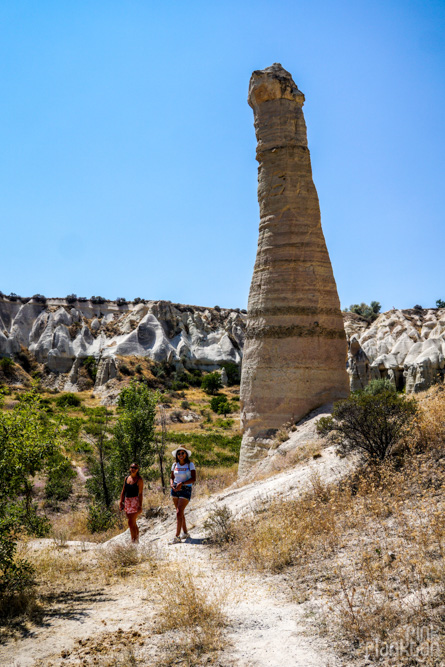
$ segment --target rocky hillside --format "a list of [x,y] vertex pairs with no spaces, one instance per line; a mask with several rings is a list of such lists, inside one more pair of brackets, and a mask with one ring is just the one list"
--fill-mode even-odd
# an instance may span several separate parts
[[31,298],[27,303],[2,297],[0,301],[0,356],[11,356],[20,362],[26,351],[37,364],[43,364],[45,371],[45,384],[61,390],[76,391],[83,362],[92,357],[96,364],[95,390],[102,388],[117,375],[119,360],[123,357],[148,357],[156,362],[166,361],[189,369],[216,370],[223,362],[241,363],[245,324],[245,314],[238,310],[186,306],[163,301],[152,301],[120,304],[110,301],[95,303],[88,301],[68,302],[62,299],[48,299],[45,303]]
[[[209,371],[217,369],[225,362],[241,363],[247,314],[238,309],[234,310],[181,305],[163,301],[132,303],[77,301],[70,303],[63,299],[31,300],[10,299],[0,296],[0,357],[12,357],[29,373],[33,363],[44,369],[44,385],[62,390],[78,391],[84,362],[90,357],[96,364],[95,391],[104,391],[117,374],[124,357],[145,357],[157,362],[167,361],[179,367]],[[439,376],[443,378],[445,362],[445,309],[392,310],[382,314],[371,324],[359,316],[351,313],[343,313],[349,349],[347,368],[353,390],[364,387],[371,378],[388,377],[402,390],[405,386],[408,393],[424,390]],[[15,375],[15,383],[23,382],[28,375],[24,372]],[[4,373],[0,368],[0,380],[5,381]]]

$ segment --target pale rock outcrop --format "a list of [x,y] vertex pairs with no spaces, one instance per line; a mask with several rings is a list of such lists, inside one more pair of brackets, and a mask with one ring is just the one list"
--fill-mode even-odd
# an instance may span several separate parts
[[146,356],[157,362],[168,361],[180,368],[199,368],[205,371],[218,370],[223,362],[241,363],[246,317],[238,311],[187,306],[165,302],[152,302],[128,304],[124,310],[114,302],[95,304],[80,301],[73,307],[63,299],[48,299],[46,304],[30,302],[12,301],[0,295],[0,355],[16,356],[22,346],[29,349],[39,363],[45,364],[49,370],[62,376],[57,381],[49,378],[44,381],[65,390],[76,391],[81,361],[89,356],[94,356],[98,364],[95,390],[116,377],[115,356]]
[[371,379],[382,378],[389,378],[399,391],[405,388],[407,393],[422,391],[438,380],[443,379],[445,372],[445,310],[441,309],[410,310],[394,310],[381,314],[371,325],[348,313],[345,314],[345,327],[349,335],[348,371],[352,390],[363,389]]
[[117,368],[115,359],[112,357],[105,357],[100,360],[98,365],[97,372],[94,389],[97,390],[101,389],[109,380],[116,378],[118,370]]
[[250,81],[248,101],[254,112],[257,147],[260,217],[258,248],[250,291],[241,385],[241,419],[244,432],[240,457],[240,475],[246,474],[254,463],[266,454],[271,435],[285,423],[298,421],[312,410],[324,404],[348,395],[349,389],[346,368],[347,344],[335,281],[321,226],[318,197],[313,181],[303,113],[304,94],[299,91],[290,74],[278,63],[262,71],[254,71]]

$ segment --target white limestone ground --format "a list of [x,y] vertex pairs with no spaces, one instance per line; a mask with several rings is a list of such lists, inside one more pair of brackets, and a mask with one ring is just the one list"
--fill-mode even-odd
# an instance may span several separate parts
[[[265,479],[239,486],[235,485],[211,497],[192,501],[186,518],[192,537],[190,541],[176,545],[169,544],[174,534],[174,508],[165,518],[140,520],[141,546],[150,545],[158,556],[177,565],[178,579],[183,571],[191,571],[201,586],[214,593],[215,589],[227,592],[225,607],[228,623],[226,630],[228,645],[217,663],[222,667],[272,667],[285,664],[295,667],[324,667],[342,664],[332,656],[326,642],[310,634],[310,629],[298,605],[292,602],[283,583],[271,576],[234,571],[224,559],[203,543],[204,533],[202,526],[213,507],[226,505],[237,518],[251,511],[260,503],[272,497],[295,497],[308,488],[314,475],[327,481],[344,476],[352,468],[353,460],[337,458],[332,448],[326,448],[320,457]],[[151,632],[157,608],[144,587],[132,587],[130,596],[124,582],[98,591],[79,592],[63,604],[55,614],[46,618],[43,625],[34,627],[28,636],[0,647],[0,664],[5,667],[57,666],[61,665],[96,664],[87,649],[79,655],[79,641],[100,642],[105,637],[111,638],[109,645],[110,651],[119,637],[136,647],[135,656],[139,665],[156,665],[159,640]],[[70,550],[87,549],[88,557],[117,543],[128,543],[129,536],[127,531],[102,546],[71,543]],[[41,541],[35,541],[35,545],[46,545]]]

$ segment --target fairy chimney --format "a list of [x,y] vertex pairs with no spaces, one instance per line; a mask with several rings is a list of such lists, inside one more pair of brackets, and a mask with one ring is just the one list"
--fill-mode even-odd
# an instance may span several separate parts
[[260,218],[258,247],[249,296],[246,338],[243,357],[241,388],[241,424],[243,429],[239,473],[244,476],[256,461],[266,455],[276,431],[286,423],[298,421],[318,406],[348,396],[349,390],[346,368],[347,346],[336,285],[321,225],[318,196],[313,182],[305,121],[302,108],[305,99],[288,72],[278,63],[263,70],[253,72],[250,82],[248,101],[254,112],[254,122],[257,141],[258,187]]

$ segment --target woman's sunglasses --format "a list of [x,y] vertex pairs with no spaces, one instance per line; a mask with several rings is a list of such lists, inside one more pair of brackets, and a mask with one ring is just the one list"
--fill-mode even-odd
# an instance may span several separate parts
[[137,471],[138,467],[136,466],[130,466],[130,469],[136,469]]

